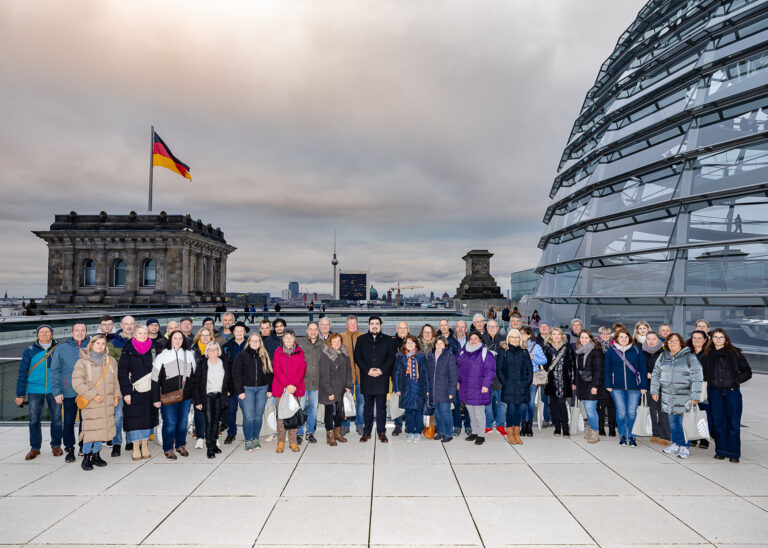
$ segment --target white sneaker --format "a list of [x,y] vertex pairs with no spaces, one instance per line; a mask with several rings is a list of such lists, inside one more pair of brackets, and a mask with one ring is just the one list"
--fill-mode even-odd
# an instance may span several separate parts
[[414,434],[413,443],[418,443],[420,441],[421,437],[421,435],[419,434]]
[[275,438],[275,436],[274,435],[270,435],[266,437],[265,438],[264,442],[272,442]]
[[667,454],[678,454],[680,447],[676,444],[674,443],[664,449],[663,452]]
[[690,451],[688,447],[680,447],[679,450],[678,457],[682,459],[688,459],[690,456]]
[[406,441],[407,442],[409,443],[413,441],[412,434],[407,434]]
[[195,445],[195,449],[202,449],[204,446],[204,440],[201,438],[197,438],[196,444]]

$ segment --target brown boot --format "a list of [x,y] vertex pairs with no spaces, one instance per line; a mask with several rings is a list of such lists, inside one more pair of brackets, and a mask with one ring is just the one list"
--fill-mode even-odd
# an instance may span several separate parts
[[141,454],[143,459],[147,459],[151,458],[151,454],[148,447],[148,440],[144,439],[142,439],[140,444],[140,448]]
[[521,440],[520,433],[521,427],[519,426],[514,426],[513,429],[514,443],[517,444],[522,445],[523,443],[522,438]]
[[335,437],[335,432],[333,431],[328,431],[326,432],[327,438],[327,442],[329,446],[337,446],[337,443]]
[[283,453],[284,451],[285,442],[278,442],[276,448],[276,452],[279,453]]
[[289,445],[290,449],[294,452],[298,452],[300,449],[298,445],[299,444],[291,443]]
[[336,441],[343,443],[347,443],[347,439],[343,436],[341,429],[341,427],[337,427],[333,429],[333,434],[334,436]]
[[506,428],[507,440],[509,444],[515,444],[516,442],[515,441],[513,427],[508,427]]
[[132,453],[132,460],[136,461],[141,460],[142,460],[141,448],[139,443],[134,443]]

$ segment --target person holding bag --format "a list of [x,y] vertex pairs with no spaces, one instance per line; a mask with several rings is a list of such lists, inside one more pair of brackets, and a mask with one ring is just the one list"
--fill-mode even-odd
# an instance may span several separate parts
[[168,460],[176,460],[177,456],[173,446],[182,457],[190,456],[186,447],[187,423],[192,399],[195,389],[193,375],[196,365],[193,353],[187,349],[186,339],[182,331],[174,331],[169,337],[169,348],[161,352],[154,360],[152,374],[152,400],[155,407],[161,409],[163,451]]
[[[303,351],[295,342],[295,332],[291,329],[284,329],[282,344],[275,350],[273,367],[274,375],[272,386],[272,393],[276,400],[276,406],[279,410],[280,399],[287,394],[299,399],[304,395],[305,389],[304,381],[307,365]],[[277,418],[277,425],[278,441],[276,449],[276,453],[283,453],[287,434],[290,449],[294,452],[300,451],[297,441],[298,427],[286,430],[283,419]]]
[[491,402],[491,388],[492,382],[496,375],[496,358],[483,344],[481,334],[475,331],[468,336],[466,344],[459,352],[457,356],[457,361],[459,372],[459,400],[465,405],[471,421],[472,434],[468,435],[465,440],[481,446],[485,441],[485,406]]
[[135,328],[133,337],[124,347],[118,365],[118,379],[124,402],[123,419],[124,428],[126,432],[126,443],[133,443],[132,460],[149,459],[151,456],[148,445],[149,438],[159,421],[157,409],[152,405],[151,380],[154,359],[156,355],[156,349],[153,342],[148,336],[147,326],[141,325]]
[[[650,439],[650,443],[657,443],[665,447],[670,445],[671,436],[668,417],[661,410],[661,402],[651,398],[648,403],[650,412],[652,435]],[[641,347],[645,356],[647,368],[647,376],[649,380],[651,379],[656,363],[664,350],[664,343],[656,332],[648,331]]]
[[740,385],[752,378],[752,371],[742,352],[732,344],[728,335],[723,329],[717,328],[711,331],[710,340],[707,345],[703,367],[704,378],[707,382],[707,394],[714,422],[715,460],[723,460],[727,457],[731,463],[738,463],[740,459],[740,423],[743,407]]
[[325,343],[324,347],[319,359],[319,391],[318,398],[319,404],[324,405],[324,423],[326,431],[326,438],[328,446],[336,446],[337,442],[344,443],[348,441],[342,434],[342,424],[345,417],[343,397],[346,393],[350,393],[354,384],[349,353],[344,345],[341,334],[331,333]]
[[455,396],[458,379],[458,367],[455,355],[447,338],[441,335],[436,338],[435,342],[434,351],[427,355],[427,369],[432,388],[431,393],[435,408],[434,415],[438,433],[435,438],[446,444],[453,440],[453,418],[451,412],[451,404],[460,405],[456,400]]
[[96,334],[90,340],[86,349],[80,351],[80,358],[75,365],[72,376],[72,385],[77,394],[76,403],[82,416],[82,425],[79,438],[83,443],[83,460],[80,468],[86,471],[93,470],[93,466],[102,467],[108,465],[100,456],[99,452],[104,441],[113,439],[116,432],[114,410],[122,397],[117,377],[117,365],[107,352],[107,340],[104,334]]
[[584,436],[588,443],[593,444],[600,441],[597,405],[603,389],[604,357],[599,343],[589,331],[583,329],[575,345],[576,363],[576,369],[575,382],[572,388],[576,391],[577,397],[584,405],[587,414],[588,424]]
[[638,447],[632,432],[641,395],[647,391],[648,383],[646,361],[641,349],[634,344],[627,329],[619,326],[614,332],[613,345],[605,354],[604,363],[605,388],[610,392],[616,407],[616,415],[620,439],[620,446]]
[[[526,325],[520,328],[522,340],[522,347],[528,352],[532,365],[532,375],[533,381],[529,389],[530,393],[529,401],[526,407],[520,433],[521,436],[533,437],[533,432],[532,427],[536,409],[535,404],[537,392],[540,386],[545,386],[547,379],[547,374],[546,370],[547,358],[542,348],[538,343],[533,335],[532,329]],[[539,383],[543,382],[543,384],[537,384],[537,376]]]
[[677,454],[679,458],[686,459],[690,457],[690,452],[683,428],[683,415],[692,406],[698,404],[698,399],[702,391],[703,373],[700,363],[689,347],[685,346],[685,341],[679,333],[671,333],[666,340],[667,348],[660,357],[655,365],[651,380],[651,394],[654,401],[661,401],[661,409],[668,416],[671,433],[672,445],[663,449],[665,453],[672,455]]
[[507,404],[506,413],[506,436],[509,444],[524,444],[520,436],[522,417],[528,405],[530,396],[530,388],[533,377],[533,369],[529,353],[526,349],[522,348],[522,336],[520,330],[512,328],[507,334],[506,341],[500,344],[500,352],[497,358],[497,377],[502,386],[501,393],[501,400]]
[[545,393],[550,399],[550,406],[555,426],[554,436],[570,437],[570,431],[568,418],[567,401],[572,395],[572,390],[575,365],[575,356],[572,346],[567,342],[564,332],[559,328],[552,328],[545,349],[549,364],[548,369],[548,381],[545,388]]
[[429,396],[430,384],[426,366],[426,355],[421,351],[417,337],[408,334],[397,355],[393,381],[394,391],[399,398],[399,407],[405,410],[407,436],[406,441],[415,443],[420,442],[423,422],[422,417],[425,404]]

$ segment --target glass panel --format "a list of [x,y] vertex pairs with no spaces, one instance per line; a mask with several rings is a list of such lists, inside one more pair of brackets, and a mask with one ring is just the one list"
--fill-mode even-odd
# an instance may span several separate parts
[[671,289],[675,294],[686,293],[706,294],[731,292],[735,293],[768,292],[768,243],[757,243],[753,244],[737,244],[730,246],[720,246],[685,250],[676,263]]
[[693,150],[759,133],[768,129],[768,99],[763,99],[706,115],[698,120],[699,128],[693,127],[686,138],[686,143],[682,150]]
[[[695,194],[749,186],[765,183],[768,179],[768,140],[709,155],[698,157],[688,169],[693,169],[693,178],[691,184],[691,195]],[[677,194],[681,195],[682,184]]]
[[600,180],[605,180],[659,161],[665,159],[670,158],[678,154],[685,132],[685,128],[681,127],[675,129],[677,136],[660,143],[652,145],[626,157],[618,159],[616,156],[606,161],[605,169],[601,172]]
[[711,101],[721,99],[746,88],[758,87],[768,76],[768,52],[764,51],[756,55],[721,68],[717,70],[709,77],[706,86],[706,93],[700,95],[700,105]]
[[746,351],[755,351],[766,352],[768,348],[768,310],[762,306],[735,306],[731,304],[727,306],[716,306],[708,305],[698,306],[684,305],[685,336],[693,331],[697,319],[705,319],[711,324],[712,328],[719,327],[726,331],[734,345]]
[[667,246],[674,227],[675,217],[668,218],[596,232],[588,232],[584,235],[582,244],[575,256],[578,258],[618,254],[657,248],[662,248]]
[[679,244],[724,241],[738,239],[755,238],[768,236],[768,221],[765,216],[768,211],[768,197],[764,194],[759,194],[726,199],[715,201],[713,205],[697,204],[690,206],[688,218],[687,231],[684,223],[680,223],[678,231],[679,237],[675,239]]
[[95,286],[95,275],[96,273],[94,260],[89,259],[84,262],[83,275],[83,286],[88,287]]
[[143,275],[143,286],[155,286],[156,282],[156,266],[154,260],[149,259],[144,262]]
[[673,196],[682,170],[682,163],[669,168],[638,177],[634,177],[601,190],[606,195],[595,198],[591,201],[594,205],[589,211],[591,215],[585,214],[581,219],[597,218],[619,212],[668,200]]
[[611,327],[615,323],[623,323],[631,328],[640,320],[648,321],[653,329],[657,330],[661,323],[670,323],[672,316],[672,305],[642,305],[633,303],[632,305],[592,304],[584,306],[585,311],[582,317],[593,334],[597,337],[597,329],[601,326]]
[[119,259],[114,262],[113,269],[113,286],[120,287],[126,285],[126,266],[125,261]]
[[553,272],[546,272],[543,276],[536,295],[543,297],[565,297],[570,296],[572,289],[578,278],[579,273],[578,266],[576,270],[555,273]]
[[577,238],[566,242],[557,244],[549,243],[545,249],[540,264],[543,265],[548,265],[567,261],[573,259],[581,241],[581,238]]
[[672,267],[674,263],[671,252],[665,252],[642,255],[636,255],[593,261],[590,267],[583,267],[572,294],[587,296],[603,296],[620,297],[626,295],[665,295]]

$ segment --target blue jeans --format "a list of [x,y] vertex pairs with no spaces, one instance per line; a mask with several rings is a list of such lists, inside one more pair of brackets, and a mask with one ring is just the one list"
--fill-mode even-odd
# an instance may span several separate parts
[[146,429],[144,430],[140,430],[126,431],[126,442],[131,443],[138,442],[145,439],[149,440],[149,438],[152,433],[152,429]]
[[65,397],[63,401],[63,425],[62,429],[63,433],[63,443],[65,448],[73,448],[76,443],[76,439],[74,431],[74,427],[78,411],[74,397],[70,398]]
[[584,405],[587,415],[589,426],[592,430],[598,430],[599,424],[598,416],[597,411],[597,400],[581,400]]
[[264,386],[248,386],[244,387],[245,393],[245,397],[243,401],[243,430],[246,441],[258,439],[261,430],[264,412],[266,404],[268,387]]
[[731,458],[740,458],[740,422],[743,409],[742,395],[739,388],[728,389],[708,388],[708,399],[714,423],[714,428],[710,428],[710,431],[714,430],[715,449],[716,453]]
[[544,405],[543,412],[543,418],[545,422],[553,422],[553,418],[551,413],[549,397],[544,393],[544,387],[542,387],[542,392],[541,399]]
[[201,410],[194,408],[194,423],[195,437],[201,439],[205,440],[206,426],[206,421],[205,412]]
[[355,425],[360,427],[364,426],[365,422],[364,413],[364,409],[365,399],[361,391],[360,383],[356,381],[355,386],[355,396],[356,408]]
[[51,419],[50,431],[51,435],[51,448],[56,448],[61,446],[62,436],[62,414],[61,405],[56,402],[53,394],[28,394],[28,398],[30,411],[29,432],[31,449],[40,451],[42,443],[41,416],[44,402],[47,403]]
[[191,400],[187,399],[177,403],[160,407],[163,421],[162,427],[163,449],[166,452],[171,450],[175,447],[177,449],[186,445],[187,423]]
[[504,427],[507,410],[507,404],[501,400],[501,389],[497,390],[492,390],[492,396],[491,403],[485,407],[486,417],[486,428],[493,428],[494,425]]
[[101,450],[102,446],[102,441],[97,441],[95,442],[90,442],[84,443],[82,451],[84,455],[97,453]]
[[[459,400],[457,395],[454,396],[455,404],[453,411],[453,424],[454,430],[460,430],[462,426],[462,419],[461,404]],[[464,420],[464,426],[465,430],[468,435],[472,433],[471,422],[469,414],[465,409]]]
[[[506,427],[520,426],[521,424],[522,418],[526,411],[527,405],[528,404],[523,403],[519,404],[507,404],[506,409]],[[497,423],[497,426],[503,426],[503,425]]]
[[669,414],[668,416],[671,435],[671,441],[681,447],[689,447],[689,444],[685,437],[683,427],[683,415],[679,414]]
[[451,412],[451,402],[435,402],[435,421],[438,432],[448,437],[452,437],[453,423]]
[[238,395],[234,393],[234,395],[229,396],[227,411],[227,434],[230,436],[235,437],[237,433],[237,413],[238,405],[240,405],[240,401]]
[[638,405],[641,397],[641,390],[634,390],[612,389],[611,395],[616,407],[616,417],[619,436],[633,437],[631,433],[636,417]]
[[115,408],[114,413],[114,417],[116,429],[116,434],[112,441],[113,445],[120,445],[122,441],[123,411],[124,401],[121,397],[118,404]]
[[304,424],[298,430],[298,435],[304,435],[305,429],[307,434],[314,434],[316,429],[318,400],[319,390],[311,390],[309,391],[305,391],[305,395],[301,399],[301,406],[306,408],[305,415],[306,419]]
[[406,426],[409,434],[421,434],[423,427],[422,410],[416,409],[405,409],[405,418]]

